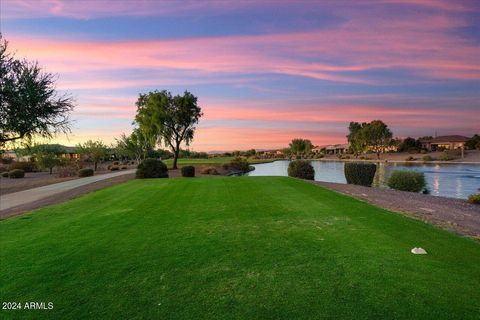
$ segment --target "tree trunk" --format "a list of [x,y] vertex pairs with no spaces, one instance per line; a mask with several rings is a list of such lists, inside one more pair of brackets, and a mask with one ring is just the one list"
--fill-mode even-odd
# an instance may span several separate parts
[[178,169],[177,164],[177,162],[179,154],[179,149],[177,146],[177,148],[174,152],[174,158],[173,165],[173,169]]
[[53,168],[54,167],[50,167],[49,169],[49,173],[52,174]]
[[97,162],[94,162],[94,171],[97,171]]
[[380,160],[380,152],[377,152],[377,160]]

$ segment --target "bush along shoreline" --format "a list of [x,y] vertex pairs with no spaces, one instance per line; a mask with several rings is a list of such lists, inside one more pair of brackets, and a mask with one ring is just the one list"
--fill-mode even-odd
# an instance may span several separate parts
[[395,170],[392,174],[389,179],[387,184],[391,189],[410,192],[419,192],[428,193],[427,185],[424,173],[420,172]]
[[376,164],[372,163],[362,163],[355,162],[351,163],[345,163],[344,168],[344,174],[348,185],[349,184],[361,185],[364,186],[371,187],[376,173],[377,168]]

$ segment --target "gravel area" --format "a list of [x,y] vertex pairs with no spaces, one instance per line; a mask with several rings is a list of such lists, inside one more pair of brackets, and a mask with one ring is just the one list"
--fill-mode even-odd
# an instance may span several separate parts
[[452,231],[458,234],[480,239],[480,206],[468,203],[466,200],[434,196],[386,189],[372,188],[354,185],[314,181],[313,183],[331,189],[335,191],[355,197],[391,211],[399,212],[426,222]]

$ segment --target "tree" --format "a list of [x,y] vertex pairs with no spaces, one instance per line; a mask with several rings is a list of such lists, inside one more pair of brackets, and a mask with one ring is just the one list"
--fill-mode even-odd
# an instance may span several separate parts
[[465,143],[465,147],[472,150],[475,149],[479,149],[480,151],[480,135],[476,134],[474,136]]
[[290,158],[292,154],[292,152],[291,148],[283,148],[281,151],[284,157],[286,158]]
[[19,154],[32,156],[39,168],[44,169],[49,169],[49,173],[52,174],[54,167],[60,165],[62,161],[61,155],[65,153],[64,147],[60,145],[56,144],[37,144],[32,146],[27,146],[27,148],[18,151]]
[[117,143],[115,147],[115,151],[119,156],[135,159],[138,161],[146,159],[148,157],[154,157],[154,143],[149,139],[145,135],[139,128],[135,128],[131,135],[127,136],[123,133],[120,138],[116,139]]
[[403,152],[417,152],[421,150],[422,146],[420,142],[420,141],[410,137],[407,137],[400,143],[398,147],[398,151]]
[[13,54],[8,52],[8,42],[0,35],[0,147],[7,142],[37,135],[44,137],[50,137],[57,132],[69,132],[69,124],[68,115],[74,107],[73,99],[67,95],[59,95],[55,89],[55,75],[43,72],[36,62],[16,59]]
[[366,143],[377,155],[377,159],[380,159],[380,153],[382,152],[389,146],[392,139],[392,133],[386,124],[379,120],[374,120],[363,127],[361,131]]
[[166,146],[170,148],[174,155],[173,168],[177,170],[177,163],[181,144],[184,143],[188,146],[193,139],[196,125],[203,114],[200,107],[197,104],[197,97],[186,90],[183,95],[172,96],[170,92],[164,90],[151,92],[147,94],[140,94],[137,104],[137,113],[134,121],[139,124],[140,129],[144,132],[147,138],[154,139],[157,143],[163,142]]
[[250,157],[256,155],[256,150],[254,149],[250,149],[246,151],[245,150],[244,154],[246,157]]
[[94,169],[96,172],[98,162],[104,160],[108,153],[108,149],[106,145],[100,140],[95,141],[89,140],[83,144],[78,144],[76,147],[76,151],[83,156],[88,160],[92,161],[94,164]]
[[350,145],[350,148],[355,156],[356,157],[365,150],[366,146],[366,140],[363,134],[363,128],[367,125],[366,123],[350,122],[349,127],[349,134],[347,135],[347,139]]
[[292,140],[289,145],[290,148],[292,153],[298,156],[307,154],[311,152],[311,151],[314,147],[310,140],[306,139],[297,138]]
[[42,145],[38,146],[34,152],[34,157],[37,164],[40,168],[45,169],[49,168],[49,172],[51,175],[54,167],[60,165],[62,162],[61,155],[65,152],[63,148],[59,145]]

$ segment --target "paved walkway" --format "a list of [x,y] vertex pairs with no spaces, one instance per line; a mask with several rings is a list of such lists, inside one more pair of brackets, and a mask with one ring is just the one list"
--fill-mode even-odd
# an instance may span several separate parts
[[15,207],[33,202],[80,187],[100,181],[116,177],[135,173],[135,168],[130,170],[125,170],[88,177],[81,178],[53,184],[22,191],[8,194],[0,196],[0,211],[6,210]]

